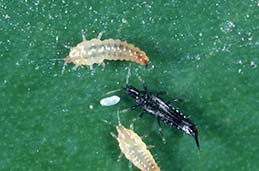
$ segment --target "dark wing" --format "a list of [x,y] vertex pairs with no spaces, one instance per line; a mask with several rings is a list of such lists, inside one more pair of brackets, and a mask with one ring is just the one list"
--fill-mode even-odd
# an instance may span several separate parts
[[156,96],[152,95],[153,103],[157,104],[159,110],[162,116],[161,119],[162,120],[166,122],[171,125],[176,126],[176,127],[181,126],[182,121],[186,119],[186,118],[181,112],[165,102],[164,100]]

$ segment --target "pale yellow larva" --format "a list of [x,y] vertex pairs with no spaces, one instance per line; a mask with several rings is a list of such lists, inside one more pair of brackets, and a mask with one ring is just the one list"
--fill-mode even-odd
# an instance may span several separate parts
[[160,169],[156,163],[152,155],[148,149],[147,148],[146,144],[142,141],[141,137],[132,130],[126,128],[121,124],[119,123],[116,127],[118,134],[116,138],[119,144],[121,151],[125,156],[128,160],[129,160],[138,168],[142,171],[160,171]]
[[92,40],[86,40],[83,34],[83,41],[75,46],[70,48],[70,52],[68,56],[63,60],[65,60],[65,64],[70,63],[72,63],[78,66],[84,65],[92,67],[93,64],[99,64],[103,63],[104,60],[121,60],[132,61],[141,64],[147,64],[149,60],[147,56],[144,51],[142,51],[138,48],[133,45],[128,43],[125,41],[111,39],[107,39],[103,40],[100,39],[102,34],[99,34],[98,38],[90,39]]

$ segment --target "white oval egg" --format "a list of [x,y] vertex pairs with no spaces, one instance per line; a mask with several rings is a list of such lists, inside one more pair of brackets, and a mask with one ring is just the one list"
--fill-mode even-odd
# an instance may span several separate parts
[[103,106],[110,106],[115,105],[120,101],[120,97],[116,96],[109,96],[111,97],[107,97],[100,100],[100,104]]

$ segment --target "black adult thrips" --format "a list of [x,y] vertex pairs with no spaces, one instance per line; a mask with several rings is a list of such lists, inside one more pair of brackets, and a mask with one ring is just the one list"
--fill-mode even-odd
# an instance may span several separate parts
[[200,148],[198,138],[198,131],[194,123],[178,110],[176,109],[168,103],[167,103],[161,98],[159,96],[160,93],[156,94],[150,92],[149,93],[145,84],[143,84],[145,90],[141,91],[132,86],[127,84],[125,90],[127,94],[128,95],[135,99],[136,103],[137,104],[133,106],[129,109],[133,110],[137,108],[141,108],[144,110],[141,114],[140,117],[142,117],[145,111],[157,117],[158,125],[160,134],[163,138],[161,129],[160,120],[161,120],[167,124],[176,128],[194,137],[198,149]]

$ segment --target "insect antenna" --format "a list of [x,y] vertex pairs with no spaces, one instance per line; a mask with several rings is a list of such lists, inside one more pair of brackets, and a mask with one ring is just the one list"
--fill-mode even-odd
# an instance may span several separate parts
[[128,71],[126,79],[126,85],[128,85],[129,79],[129,78],[131,75],[131,68],[130,70],[131,65],[131,63],[128,68]]
[[64,59],[56,58],[52,58],[54,59],[48,59],[51,61],[64,61]]
[[[117,126],[113,123],[109,121],[102,119],[101,120],[101,121],[109,125],[116,127]],[[121,124],[120,120],[120,116],[119,115],[120,111],[118,107],[117,112],[117,116],[118,124]]]
[[136,73],[136,75],[139,80],[142,84],[146,84],[145,83],[144,81],[138,73]]
[[119,113],[120,115],[119,107],[117,110],[117,116],[118,124],[121,125],[120,118]]
[[117,126],[112,123],[112,122],[102,119],[101,120],[101,121],[109,125],[116,127]]
[[138,73],[136,73],[137,77],[142,84],[144,89],[144,91],[148,92],[147,91],[147,87],[145,82]]
[[[110,125],[114,127],[115,127],[117,126],[112,123],[112,122],[102,119],[101,120],[102,122],[106,124]],[[110,134],[113,138],[117,140],[117,137],[115,133],[114,132],[110,132]]]
[[[117,110],[117,113],[118,125],[121,125],[119,114],[119,107]],[[110,122],[106,120],[101,120],[105,123],[111,125],[115,127],[117,126],[115,125]],[[113,138],[117,139],[118,137],[112,132],[110,133]],[[118,160],[122,157],[120,157],[116,160]]]
[[117,90],[112,90],[108,92],[101,96],[102,97],[115,93],[121,91],[123,89],[115,89]]

